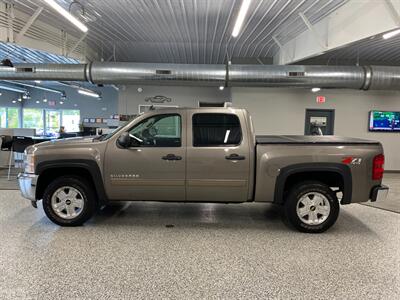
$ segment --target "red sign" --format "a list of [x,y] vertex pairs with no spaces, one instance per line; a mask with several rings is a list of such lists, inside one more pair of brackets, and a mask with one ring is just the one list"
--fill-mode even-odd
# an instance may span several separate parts
[[51,106],[56,106],[56,101],[48,101],[48,105]]
[[316,98],[316,102],[319,103],[325,103],[326,101],[326,97],[324,96],[317,96]]

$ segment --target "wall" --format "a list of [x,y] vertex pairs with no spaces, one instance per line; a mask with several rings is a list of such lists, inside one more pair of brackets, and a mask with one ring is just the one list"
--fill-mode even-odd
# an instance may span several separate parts
[[[111,87],[90,87],[90,89],[102,93],[102,100],[84,95],[78,93],[77,89],[65,86],[59,85],[54,87],[56,89],[66,91],[67,99],[63,105],[59,104],[60,98],[60,94],[54,93],[32,88],[29,88],[31,96],[31,100],[24,100],[23,107],[30,108],[62,109],[79,109],[81,112],[81,118],[94,118],[99,117],[108,118],[113,114],[117,114],[118,100],[118,91]],[[42,101],[44,97],[51,101],[56,101],[56,106],[54,107]],[[40,100],[39,104],[35,103]]]
[[17,102],[16,104],[12,103],[13,100],[17,100],[20,94],[18,93],[13,92],[0,89],[1,94],[3,94],[0,97],[0,107],[20,107],[21,105],[21,103]]
[[232,98],[235,107],[242,107],[248,109],[252,116],[255,128],[257,134],[304,134],[305,108],[312,108],[335,109],[335,135],[358,137],[381,141],[384,147],[386,158],[386,170],[400,170],[400,133],[378,133],[368,132],[368,111],[373,110],[389,110],[400,111],[400,92],[344,90],[325,90],[317,94],[326,96],[326,104],[317,104],[315,100],[316,94],[304,89],[252,88],[231,88]]
[[[198,107],[198,101],[213,102],[218,102],[231,101],[231,96],[229,88],[221,91],[216,87],[190,87],[162,86],[140,86],[129,85],[127,86],[120,86],[119,97],[118,113],[123,114],[137,114],[139,104],[151,105],[152,103],[144,101],[146,97],[152,97],[158,95],[165,96],[172,99],[172,101],[164,103],[166,105],[174,105],[182,107]],[[142,93],[137,92],[139,87],[143,89]]]

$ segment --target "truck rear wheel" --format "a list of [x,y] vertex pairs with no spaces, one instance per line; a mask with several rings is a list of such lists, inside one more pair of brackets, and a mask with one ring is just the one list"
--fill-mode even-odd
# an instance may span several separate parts
[[335,193],[330,187],[320,182],[314,181],[307,181],[296,185],[290,190],[284,205],[285,215],[289,223],[298,230],[302,232],[313,233],[320,233],[325,231],[331,227],[337,220],[339,212],[339,203]]
[[91,218],[95,211],[96,207],[95,195],[91,184],[83,178],[75,176],[63,176],[52,181],[46,189],[43,196],[43,208],[48,218],[57,225],[64,226],[79,226],[81,225]]

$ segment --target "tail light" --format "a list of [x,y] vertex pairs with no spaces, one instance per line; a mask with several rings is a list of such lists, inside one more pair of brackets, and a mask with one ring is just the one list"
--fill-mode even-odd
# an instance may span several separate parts
[[384,168],[384,161],[385,159],[383,154],[379,154],[374,157],[373,162],[372,179],[375,180],[380,180],[383,178]]

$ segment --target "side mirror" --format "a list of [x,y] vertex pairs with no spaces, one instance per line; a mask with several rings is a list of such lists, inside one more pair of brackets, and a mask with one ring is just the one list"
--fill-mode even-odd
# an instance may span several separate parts
[[129,147],[131,143],[131,139],[129,135],[129,132],[123,132],[120,137],[119,137],[117,141],[118,145],[124,148],[128,148]]

